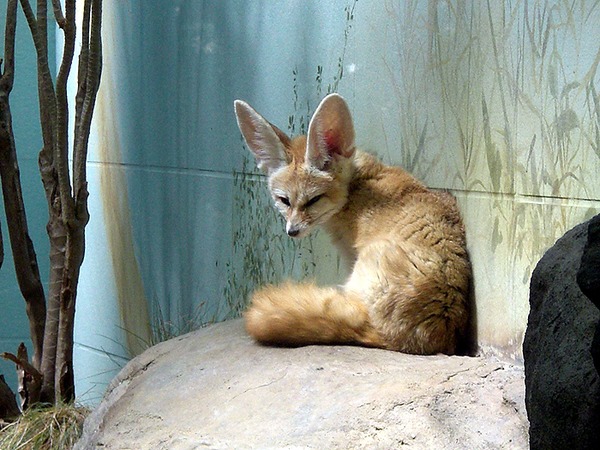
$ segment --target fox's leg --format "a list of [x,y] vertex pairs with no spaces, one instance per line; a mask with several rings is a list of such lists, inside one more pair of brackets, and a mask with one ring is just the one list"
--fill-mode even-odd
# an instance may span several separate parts
[[437,252],[427,247],[413,245],[407,242],[391,243],[387,241],[373,243],[361,251],[346,287],[368,301],[372,324],[379,332],[389,349],[414,354],[434,354],[439,353],[454,354],[458,343],[463,337],[468,318],[468,312],[466,307],[468,288],[468,261],[452,256],[444,258]]
[[375,347],[386,347],[377,331],[373,328],[366,305],[355,295],[333,288],[320,288],[311,284],[301,284],[288,283],[278,286],[267,286],[256,292],[253,297],[251,305],[245,314],[247,332],[258,341],[267,344],[294,346],[317,344],[356,344]]

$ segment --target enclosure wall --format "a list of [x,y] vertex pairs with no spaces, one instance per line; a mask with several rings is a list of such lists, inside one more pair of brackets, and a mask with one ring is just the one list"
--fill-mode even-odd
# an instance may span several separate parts
[[296,134],[304,131],[318,100],[333,90],[345,95],[353,112],[358,146],[375,153],[388,163],[400,164],[434,188],[451,190],[457,197],[465,219],[474,273],[478,341],[481,348],[519,359],[528,310],[528,285],[531,271],[542,254],[564,231],[600,211],[600,100],[596,88],[600,58],[600,10],[594,2],[531,1],[382,1],[378,0],[284,1],[105,1],[105,63],[89,165],[91,218],[78,307],[76,360],[80,393],[96,392],[129,356],[151,343],[157,329],[176,334],[187,326],[234,316],[257,285],[286,278],[316,278],[319,283],[341,283],[345,269],[324,235],[318,234],[298,244],[287,238],[237,130],[232,105],[235,98],[245,99],[281,129]]

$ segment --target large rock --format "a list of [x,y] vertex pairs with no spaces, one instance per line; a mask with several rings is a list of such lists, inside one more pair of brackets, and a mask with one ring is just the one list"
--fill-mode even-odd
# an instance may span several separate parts
[[[580,288],[585,295],[594,303],[597,308],[600,308],[600,214],[591,219],[588,225],[588,230],[587,241],[584,248],[580,266],[577,275],[577,281]],[[600,320],[596,327],[591,350],[596,370],[600,374]]]
[[84,435],[76,449],[147,449],[342,448],[391,449],[405,444],[417,449],[446,448],[477,449],[498,448],[527,449],[527,423],[524,407],[524,384],[522,368],[493,358],[433,356],[423,357],[366,348],[335,346],[312,346],[300,348],[271,348],[257,345],[246,336],[240,320],[212,326],[155,346],[130,362],[113,381],[103,401],[85,423]]
[[600,308],[600,214],[591,219],[587,224],[582,225],[583,227],[587,226],[587,236],[582,254],[581,261],[577,275],[577,281],[580,288],[585,295],[595,304],[597,308]]
[[563,236],[541,259],[532,275],[530,290],[530,312],[523,347],[525,364],[526,402],[530,426],[530,441],[532,449],[562,448],[578,449],[599,448],[600,440],[600,380],[594,366],[591,350],[594,333],[600,317],[600,312],[581,291],[577,283],[577,275],[587,237],[588,223],[577,226]]

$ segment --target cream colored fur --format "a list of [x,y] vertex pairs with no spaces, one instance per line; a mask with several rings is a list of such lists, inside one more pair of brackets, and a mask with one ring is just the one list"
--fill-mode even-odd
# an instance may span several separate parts
[[454,353],[466,334],[469,307],[467,303],[471,271],[466,248],[464,227],[455,200],[450,194],[431,191],[401,168],[384,165],[373,156],[355,149],[353,122],[348,108],[342,96],[331,94],[322,101],[310,122],[308,134],[291,139],[242,101],[234,102],[239,127],[259,166],[268,174],[269,188],[275,203],[286,221],[286,232],[293,237],[304,237],[316,226],[324,226],[353,270],[344,287],[324,288],[309,284],[286,283],[280,286],[267,286],[255,293],[245,316],[247,331],[259,342],[277,345],[296,345],[339,343],[364,345],[417,354]]

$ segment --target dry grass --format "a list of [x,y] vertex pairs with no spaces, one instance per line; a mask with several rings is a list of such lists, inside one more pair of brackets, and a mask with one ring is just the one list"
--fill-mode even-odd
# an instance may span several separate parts
[[78,406],[63,404],[49,407],[30,408],[16,421],[7,425],[0,430],[0,449],[5,450],[66,450],[71,449],[80,437],[84,420],[90,411],[86,408]]

